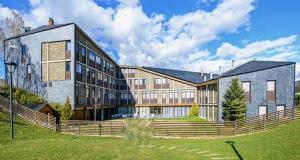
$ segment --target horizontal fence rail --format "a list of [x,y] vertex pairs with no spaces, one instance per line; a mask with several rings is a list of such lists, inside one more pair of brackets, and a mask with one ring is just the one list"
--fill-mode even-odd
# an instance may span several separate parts
[[[29,122],[39,126],[51,129],[56,130],[56,117],[52,116],[49,114],[45,114],[29,108],[24,106],[17,103],[13,103],[13,108],[14,114]],[[2,110],[6,112],[10,112],[9,106],[10,104],[9,99],[5,98],[2,96],[0,96],[0,110]]]
[[[250,117],[244,120],[233,121],[227,122],[192,122],[160,120],[153,120],[151,123],[152,132],[153,136],[168,137],[189,137],[212,136],[235,135],[253,133],[274,128],[278,126],[292,121],[300,118],[300,107],[294,107],[286,110],[270,113],[262,116]],[[60,131],[67,133],[81,135],[113,136],[120,136],[122,135],[126,125],[123,120],[101,121],[72,120],[67,121],[62,121],[60,127]]]
[[124,126],[124,125],[123,121],[96,121],[76,120],[69,120],[67,121],[61,121],[60,128],[61,131],[63,132],[80,135],[89,135],[108,136],[121,136],[123,132]]

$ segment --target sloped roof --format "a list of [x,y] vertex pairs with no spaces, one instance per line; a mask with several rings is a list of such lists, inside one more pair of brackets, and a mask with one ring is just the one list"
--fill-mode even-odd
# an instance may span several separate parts
[[[162,74],[179,79],[193,83],[202,83],[206,81],[211,80],[210,77],[210,73],[203,73],[203,76],[198,72],[185,71],[169,69],[158,68],[148,67],[141,67],[143,68],[147,70],[148,70]],[[216,78],[219,75],[213,74],[212,75],[212,79]],[[204,78],[206,75],[206,80],[204,80]]]
[[290,62],[272,61],[250,61],[237,67],[222,74],[221,77],[226,77],[243,74],[252,72],[264,70],[274,68],[283,66],[288,65],[295,64],[295,62]]
[[49,30],[60,27],[65,26],[72,24],[75,24],[73,23],[67,23],[65,24],[61,24],[47,25],[43,25],[39,27],[32,29],[26,32],[20,34],[16,36],[8,38],[5,40],[13,39],[19,37],[28,35],[44,31]]
[[40,111],[46,107],[50,107],[51,108],[49,104],[45,103],[46,104],[32,104],[24,105],[27,107],[37,111]]

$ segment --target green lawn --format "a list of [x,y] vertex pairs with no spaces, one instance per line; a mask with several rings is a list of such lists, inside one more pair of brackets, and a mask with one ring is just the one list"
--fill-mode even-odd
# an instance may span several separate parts
[[[151,160],[156,159],[208,159],[225,157],[239,159],[231,146],[225,142],[230,141],[235,142],[235,147],[240,156],[246,159],[300,159],[300,120],[283,126],[273,130],[260,133],[229,138],[200,140],[192,139],[153,139],[150,145],[145,147],[133,145],[125,142],[119,138],[91,137],[81,137],[65,135],[48,130],[29,125],[18,119],[15,125],[16,135],[16,139],[12,144],[9,140],[9,123],[3,121],[3,114],[0,113],[0,160],[27,159],[103,159],[147,159]],[[6,121],[9,117],[5,115]]]

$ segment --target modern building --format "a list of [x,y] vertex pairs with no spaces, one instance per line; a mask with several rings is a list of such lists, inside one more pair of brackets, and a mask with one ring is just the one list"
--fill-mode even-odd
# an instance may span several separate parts
[[[120,66],[74,23],[55,25],[53,20],[49,19],[48,24],[31,30],[27,30],[23,33],[5,40],[5,61],[14,61],[19,65],[14,76],[14,85],[34,92],[42,96],[51,102],[65,103],[66,97],[70,97],[75,113],[74,119],[94,119],[95,106],[98,109],[96,113],[98,119],[106,119],[116,114],[129,114],[141,117],[183,117],[188,115],[194,101],[199,107],[200,116],[212,121],[222,120],[222,106],[223,98],[232,78],[239,78],[244,89],[248,109],[247,116],[259,115],[294,106],[295,80],[295,62],[250,61],[220,75],[209,73],[184,71],[158,68],[133,66]],[[10,81],[6,77],[6,82]]]

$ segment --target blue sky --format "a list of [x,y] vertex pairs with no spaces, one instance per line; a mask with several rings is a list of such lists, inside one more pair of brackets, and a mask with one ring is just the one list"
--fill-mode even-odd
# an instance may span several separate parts
[[[66,0],[62,1],[56,0],[49,1],[41,0],[0,0],[0,20],[10,15],[9,11],[15,10],[23,16],[26,25],[33,27],[46,24],[48,17],[53,17],[56,23],[62,23],[75,22],[102,46],[115,60],[121,64],[139,65],[198,71],[217,72],[220,65],[223,71],[230,69],[232,59],[236,60],[237,65],[253,59],[264,60],[293,61],[297,63],[297,79],[300,79],[300,30],[299,11],[300,1],[290,0],[283,1],[265,0],[245,0],[241,1],[231,0],[189,0],[185,1],[179,0],[163,0],[159,1],[147,0],[98,0],[94,1],[88,0]],[[1,65],[0,76],[3,76],[3,65]]]

